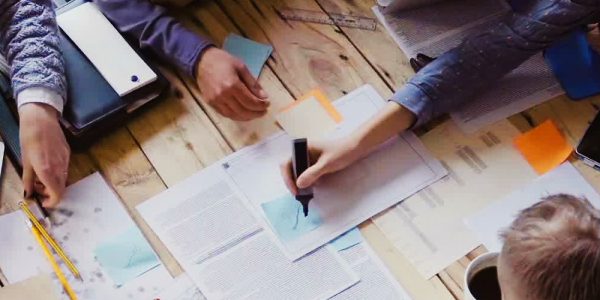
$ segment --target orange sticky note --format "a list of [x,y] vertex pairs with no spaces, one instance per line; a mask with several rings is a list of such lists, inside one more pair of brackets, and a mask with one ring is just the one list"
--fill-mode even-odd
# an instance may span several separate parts
[[290,136],[296,137],[302,137],[313,138],[321,136],[334,129],[342,120],[342,115],[337,111],[333,105],[321,91],[317,90],[313,90],[281,111],[276,117],[277,121],[281,126]]
[[514,143],[516,147],[539,175],[543,174],[553,169],[563,163],[569,157],[574,148],[571,146],[552,120],[548,120],[535,128],[515,138]]

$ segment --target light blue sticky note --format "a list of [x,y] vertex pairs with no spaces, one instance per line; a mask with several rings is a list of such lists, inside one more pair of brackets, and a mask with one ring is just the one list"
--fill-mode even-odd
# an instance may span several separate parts
[[345,250],[354,246],[362,242],[362,236],[359,229],[356,227],[352,229],[341,235],[329,243],[338,251]]
[[250,71],[255,78],[257,79],[263,67],[273,50],[272,46],[256,42],[245,38],[235,34],[231,34],[226,37],[223,46],[224,50],[244,61]]
[[289,194],[268,202],[260,204],[261,205],[270,223],[279,237],[283,241],[291,241],[315,229],[321,225],[322,221],[318,213],[315,209],[310,209],[307,217],[304,216],[302,206],[299,201],[297,201],[293,195]]
[[97,246],[95,250],[95,255],[97,260],[112,279],[116,285],[120,286],[133,279],[160,265],[160,261],[147,241],[137,227],[132,227]]

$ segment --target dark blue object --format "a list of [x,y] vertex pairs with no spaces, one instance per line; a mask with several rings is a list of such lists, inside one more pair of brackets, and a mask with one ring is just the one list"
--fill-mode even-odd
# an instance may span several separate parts
[[545,59],[569,97],[574,100],[580,100],[600,93],[600,56],[590,45],[587,39],[587,32],[585,28],[580,28],[565,38],[559,41],[545,51],[544,55]]

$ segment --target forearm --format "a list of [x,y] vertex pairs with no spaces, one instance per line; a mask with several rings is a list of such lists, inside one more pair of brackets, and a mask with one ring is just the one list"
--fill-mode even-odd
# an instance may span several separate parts
[[507,16],[496,26],[477,35],[469,37],[459,46],[447,52],[421,70],[391,99],[401,104],[417,115],[416,126],[423,124],[432,118],[457,108],[465,102],[472,101],[481,93],[490,88],[502,77],[513,70],[533,55],[550,46],[557,40],[563,37],[575,28],[591,21],[598,15],[600,0],[574,0],[570,1],[538,1],[524,11]]
[[355,150],[357,157],[363,157],[367,155],[375,149],[381,144],[393,137],[403,132],[412,126],[416,119],[415,115],[410,111],[404,107],[393,102],[388,102],[383,109],[382,109],[362,127],[349,136],[348,140],[349,146]]
[[152,3],[148,0],[93,0],[112,23],[124,34],[138,41],[140,48],[150,50],[157,55],[173,63],[181,70],[191,76],[195,76],[197,63],[203,51],[212,44],[210,40],[196,34],[183,26],[180,22],[169,16],[165,8]]
[[0,15],[2,51],[6,58],[11,70],[11,78],[14,95],[20,105],[33,102],[41,102],[53,106],[57,111],[61,112],[66,96],[66,82],[63,59],[60,50],[54,11],[50,0],[34,0],[16,1],[10,0],[0,3]]

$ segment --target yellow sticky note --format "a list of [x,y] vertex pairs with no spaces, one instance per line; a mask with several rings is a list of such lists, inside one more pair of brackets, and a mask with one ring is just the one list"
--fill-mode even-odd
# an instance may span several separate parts
[[552,120],[548,120],[535,128],[515,138],[514,143],[516,147],[539,175],[543,174],[553,169],[563,163],[569,157],[573,150],[573,148],[568,142]]
[[331,130],[335,129],[336,125],[342,121],[342,116],[335,108],[322,92],[318,90],[314,90],[282,110],[276,117],[277,122],[289,135],[295,138],[317,138],[322,136]]

